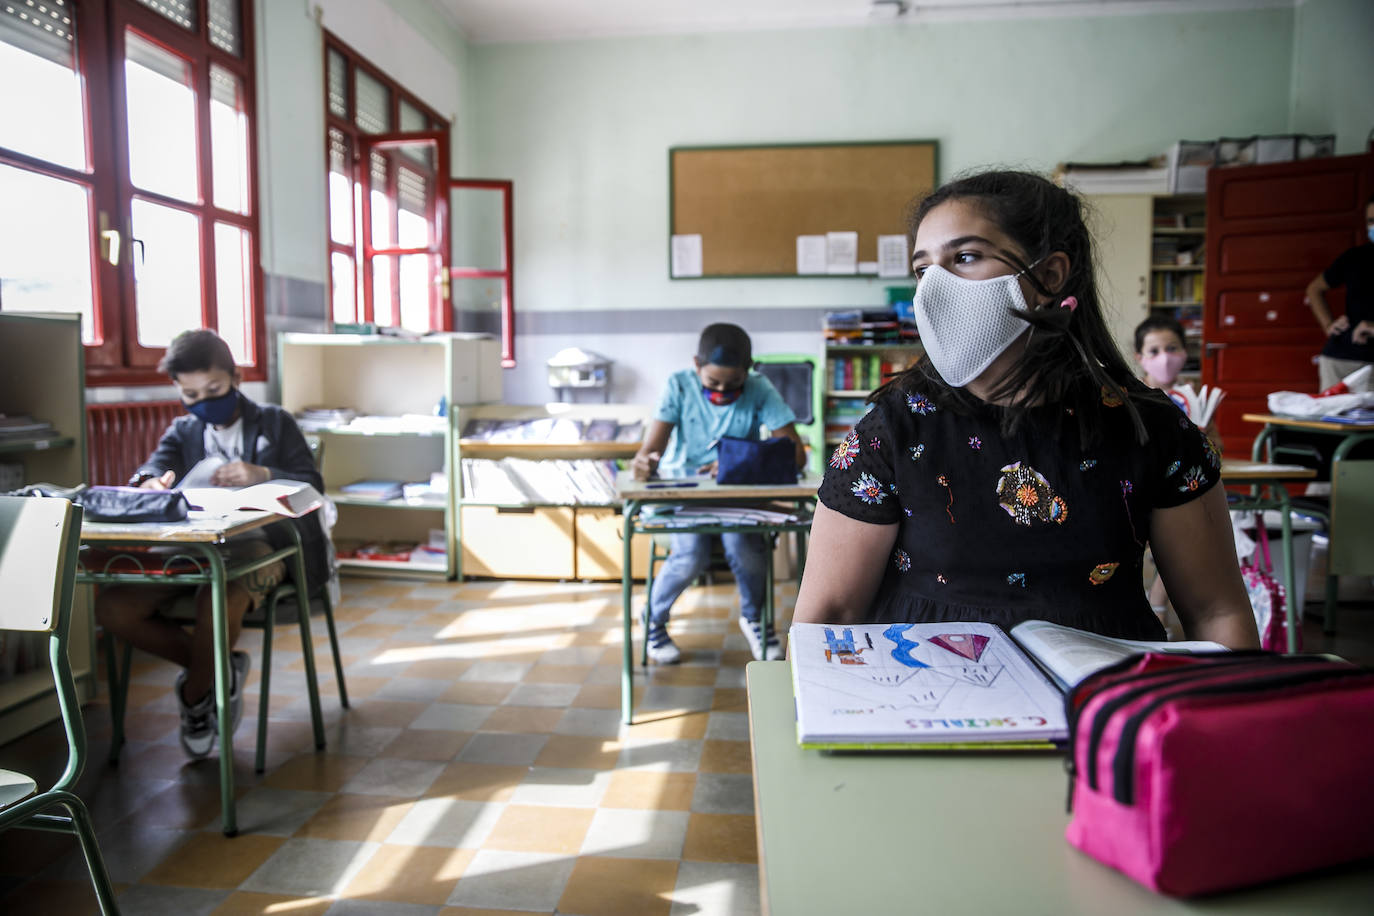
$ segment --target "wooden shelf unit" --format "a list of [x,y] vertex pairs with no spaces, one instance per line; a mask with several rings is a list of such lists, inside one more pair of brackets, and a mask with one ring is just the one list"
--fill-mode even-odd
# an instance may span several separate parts
[[[619,580],[622,566],[621,515],[614,503],[573,505],[532,501],[513,503],[486,499],[463,492],[461,473],[457,489],[461,531],[480,531],[482,536],[461,538],[461,569],[463,575],[515,578]],[[504,442],[459,438],[459,460],[517,458],[533,460],[629,460],[639,448],[643,433],[634,442]],[[459,408],[459,432],[473,419],[526,420],[565,418],[577,420],[612,419],[622,423],[641,422],[647,427],[653,412],[648,405],[550,403],[546,405],[487,405]],[[642,577],[647,569],[648,539],[636,540],[631,569],[635,577]]]
[[[69,487],[85,482],[87,465],[84,389],[84,356],[79,316],[0,313],[0,365],[5,366],[5,383],[0,389],[0,414],[25,415],[51,423],[59,433],[56,437],[0,443],[0,462],[21,464],[23,485],[44,482]],[[51,671],[41,651],[36,668],[0,681],[0,745],[60,717]],[[79,702],[85,703],[96,694],[96,669],[93,612],[89,588],[77,587],[73,601],[69,654]]]

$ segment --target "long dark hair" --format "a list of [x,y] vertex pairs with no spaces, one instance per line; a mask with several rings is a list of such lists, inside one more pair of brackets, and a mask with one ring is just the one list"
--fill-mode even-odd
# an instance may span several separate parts
[[[1107,329],[1097,291],[1091,238],[1083,214],[1083,204],[1075,195],[1037,174],[1019,171],[987,171],[957,177],[916,202],[908,218],[908,233],[913,240],[922,221],[935,207],[958,199],[975,205],[1026,253],[1028,263],[1017,263],[1014,252],[1003,252],[1041,294],[1054,297],[1044,308],[1012,312],[1032,327],[1023,352],[990,394],[992,400],[1012,403],[1022,391],[1031,391],[1039,402],[1069,407],[1084,447],[1101,435],[1100,415],[1105,402],[1124,402],[1142,445],[1149,438],[1133,399],[1143,391]],[[894,378],[870,396],[875,400],[890,388],[924,393],[940,406],[967,413],[979,402],[965,390],[948,386],[925,355],[912,367]],[[1070,272],[1059,290],[1047,290],[1028,268],[1058,250],[1069,259]],[[1013,434],[1024,418],[1023,410],[1003,409],[1001,425],[1005,434]],[[1076,309],[1058,307],[1070,295],[1078,300]]]

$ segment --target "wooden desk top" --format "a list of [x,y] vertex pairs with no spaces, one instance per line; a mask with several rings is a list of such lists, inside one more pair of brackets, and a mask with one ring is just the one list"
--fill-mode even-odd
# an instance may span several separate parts
[[1254,414],[1248,413],[1241,416],[1244,421],[1299,429],[1315,430],[1343,434],[1366,431],[1374,431],[1374,423],[1351,424],[1267,414]]
[[763,911],[779,916],[920,913],[1006,913],[1131,916],[1162,913],[1365,914],[1374,895],[1374,862],[1315,876],[1189,901],[1159,896],[1074,849],[1064,840],[1066,780],[1061,754],[1041,752],[958,752],[829,754],[797,747],[790,668],[787,662],[752,662],[746,667]]
[[1314,469],[1298,465],[1274,464],[1242,460],[1223,459],[1221,471],[1223,482],[1229,482],[1255,480],[1270,481],[1295,481],[1314,478],[1317,474]]
[[159,544],[174,543],[220,543],[230,537],[262,527],[286,517],[273,512],[240,510],[223,516],[192,511],[188,520],[178,522],[122,523],[83,521],[81,529],[82,543],[111,542]]
[[[722,485],[710,477],[675,478],[670,481],[642,481],[633,479],[627,472],[616,477],[617,496],[622,500],[659,501],[681,501],[797,499],[815,497],[821,478],[815,475],[805,475],[796,484],[766,485]],[[690,481],[690,486],[664,486],[677,481]]]

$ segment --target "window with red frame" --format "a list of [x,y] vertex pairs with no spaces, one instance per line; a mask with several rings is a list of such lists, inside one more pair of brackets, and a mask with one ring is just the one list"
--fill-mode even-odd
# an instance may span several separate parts
[[[328,32],[325,37],[327,163],[331,317],[335,323],[370,322],[418,331],[441,330],[449,326],[447,303],[438,285],[442,282],[441,260],[425,250],[436,246],[446,204],[440,196],[448,163],[439,159],[446,145],[427,142],[371,145],[368,137],[447,133],[449,122]],[[367,254],[374,249],[397,253]]]
[[0,3],[0,127],[0,305],[5,310],[74,312],[82,315],[90,383],[133,384],[164,381],[154,370],[172,336],[188,327],[214,327],[226,339],[248,378],[263,379],[264,330],[257,251],[258,219],[255,198],[253,31],[250,0],[10,0]]

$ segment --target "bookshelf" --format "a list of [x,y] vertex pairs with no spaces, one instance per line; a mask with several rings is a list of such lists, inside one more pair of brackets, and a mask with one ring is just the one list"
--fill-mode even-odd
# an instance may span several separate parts
[[[17,466],[18,486],[44,482],[69,487],[85,482],[87,465],[84,390],[84,356],[79,315],[0,314],[0,364],[5,367],[5,383],[0,388],[0,415],[28,417],[51,424],[49,429],[36,435],[0,438],[0,464]],[[41,650],[36,656],[36,666],[0,679],[0,745],[60,717],[51,671]],[[77,587],[73,600],[69,653],[78,699],[84,703],[95,695],[96,681],[94,627],[89,587]],[[0,649],[0,670],[9,670],[10,662]],[[17,651],[19,643],[15,640],[8,651]]]
[[1183,374],[1184,381],[1198,379],[1202,341],[1202,301],[1205,273],[1205,198],[1200,195],[1100,194],[1087,196],[1098,265],[1098,290],[1111,335],[1129,364],[1134,365],[1134,327],[1151,314],[1174,316],[1184,326],[1188,357]]
[[[457,502],[460,521],[460,575],[505,578],[619,580],[622,566],[622,518],[609,482],[599,491],[593,486],[573,493],[565,487],[541,487],[541,478],[559,480],[560,470],[553,462],[616,462],[630,459],[638,449],[653,411],[646,405],[552,403],[545,405],[485,405],[459,408],[458,462],[460,470]],[[499,476],[498,462],[510,467],[519,488],[478,489],[480,478],[469,471],[470,462],[483,462]],[[647,570],[649,539],[639,538],[634,545],[631,575],[642,578]],[[584,437],[587,426],[592,423],[616,427],[621,438],[591,442]]]
[[[339,511],[333,533],[342,572],[454,579],[459,573],[459,521],[453,483],[457,476],[457,416],[463,405],[500,399],[499,342],[481,335],[443,334],[412,340],[360,335],[286,333],[278,340],[282,407],[298,416],[311,407],[348,408],[361,418],[346,426],[305,429],[321,439],[323,451],[320,466],[327,494]],[[348,492],[341,488],[363,480],[427,482],[439,474],[448,486],[422,497],[385,498]],[[425,545],[434,549],[403,551],[397,545]],[[357,550],[368,545],[383,545],[381,552]]]
[[913,364],[924,351],[918,343],[905,344],[827,344],[824,377],[824,434],[827,447],[838,443],[867,410],[866,399],[872,390],[880,386],[889,374],[903,370]]
[[1150,280],[1148,314],[1173,317],[1184,327],[1187,356],[1180,378],[1197,383],[1200,379],[1201,365],[1206,238],[1205,197],[1201,195],[1174,195],[1152,197],[1151,226]]

